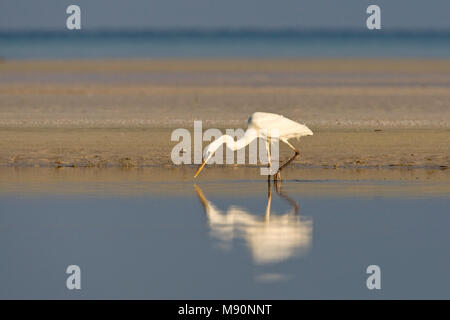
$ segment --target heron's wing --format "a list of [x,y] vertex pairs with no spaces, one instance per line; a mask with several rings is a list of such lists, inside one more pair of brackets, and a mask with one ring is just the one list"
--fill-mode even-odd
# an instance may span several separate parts
[[269,135],[271,130],[272,131],[276,129],[280,138],[288,139],[292,138],[296,138],[313,134],[311,130],[307,126],[294,121],[277,114],[269,113],[255,112],[249,119],[248,126],[258,130],[267,130]]

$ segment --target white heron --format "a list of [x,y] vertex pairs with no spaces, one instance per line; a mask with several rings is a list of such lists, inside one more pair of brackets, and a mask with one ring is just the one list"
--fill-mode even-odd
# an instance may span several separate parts
[[[277,139],[288,145],[295,153],[290,159],[280,166],[273,179],[281,179],[280,171],[298,156],[300,152],[287,140],[304,136],[313,135],[313,132],[305,125],[294,121],[277,114],[260,112],[255,112],[248,118],[248,127],[243,137],[236,141],[230,135],[223,135],[214,141],[205,148],[202,164],[199,167],[194,176],[195,179],[199,174],[207,162],[217,150],[220,147],[225,143],[227,147],[234,151],[244,148],[254,140],[260,138],[265,139],[269,166],[271,166],[271,160],[269,146],[271,139]],[[276,136],[271,134],[271,132],[277,132]]]

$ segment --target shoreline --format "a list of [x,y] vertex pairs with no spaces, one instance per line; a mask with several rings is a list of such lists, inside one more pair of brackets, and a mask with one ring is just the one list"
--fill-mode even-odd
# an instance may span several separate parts
[[[0,194],[36,195],[45,194],[96,194],[129,196],[146,194],[177,195],[194,192],[193,186],[197,185],[221,196],[232,193],[237,197],[267,192],[267,177],[259,175],[259,168],[234,168],[207,168],[198,179],[193,179],[195,167],[179,167],[177,168],[130,168],[126,169],[112,168],[12,168],[1,168]],[[300,169],[286,168],[281,186],[285,192],[298,192],[308,196],[316,196],[317,194],[366,196],[381,196],[448,197],[450,193],[449,170],[430,170],[416,169],[412,170],[382,169]]]
[[[171,151],[180,141],[171,141],[172,130],[167,128],[38,128],[0,128],[0,167],[70,167],[135,168],[152,167],[169,168],[174,167],[171,158]],[[323,129],[311,127],[315,135],[291,141],[300,151],[300,156],[292,164],[292,168],[344,168],[353,169],[386,168],[444,170],[450,168],[450,130],[438,129],[375,129]],[[292,151],[280,142],[280,162],[290,157]],[[203,148],[209,143],[204,141]],[[225,128],[221,128],[221,132],[225,133]]]
[[[413,59],[137,59],[130,60],[2,61],[0,71],[0,167],[171,167],[170,154],[175,142],[170,141],[171,131],[177,128],[192,128],[194,120],[203,120],[203,128],[246,128],[247,117],[256,111],[273,112],[305,124],[313,130],[315,136],[302,138],[298,145],[302,156],[294,162],[294,168],[424,168],[432,170],[444,170],[450,166],[450,60]],[[281,160],[289,155],[289,151],[281,147]]]

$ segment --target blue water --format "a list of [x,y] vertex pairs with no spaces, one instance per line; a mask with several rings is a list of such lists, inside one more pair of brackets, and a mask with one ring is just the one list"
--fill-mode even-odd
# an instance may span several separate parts
[[[173,183],[172,191],[161,194],[104,195],[106,185],[98,184],[98,191],[88,193],[42,194],[30,195],[25,189],[20,193],[0,192],[0,298],[90,298],[247,299],[356,298],[361,299],[450,298],[448,272],[450,265],[449,252],[450,232],[449,198],[444,196],[378,196],[347,194],[337,196],[328,192],[319,192],[314,195],[305,192],[313,182],[286,182],[280,192],[273,188],[270,194],[263,181],[254,181],[250,187],[261,192],[247,193],[250,184],[241,182],[218,184],[205,183],[198,186]],[[81,290],[66,289],[66,267],[77,264],[81,269]],[[381,269],[381,290],[368,290],[366,286],[368,265],[378,265]],[[151,188],[151,183],[138,185],[144,190]],[[341,182],[343,186],[357,182]],[[405,188],[408,182],[399,186]]]
[[209,57],[213,58],[228,57],[258,57],[262,58],[281,57],[404,57],[429,58],[450,58],[450,31],[426,31],[418,32],[396,31],[342,30],[338,31],[326,30],[194,30],[157,30],[135,31],[82,31],[50,32],[39,31],[25,32],[0,32],[0,57],[5,59],[100,58],[160,58]]

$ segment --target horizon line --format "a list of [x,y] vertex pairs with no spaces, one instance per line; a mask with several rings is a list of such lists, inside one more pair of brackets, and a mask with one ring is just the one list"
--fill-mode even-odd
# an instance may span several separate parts
[[50,34],[58,34],[63,32],[88,33],[108,33],[112,34],[129,33],[181,34],[179,35],[187,34],[236,34],[241,33],[268,34],[289,33],[295,34],[310,33],[317,33],[340,34],[346,33],[353,34],[369,33],[406,34],[410,33],[419,34],[443,34],[450,33],[450,27],[446,28],[406,28],[402,27],[386,28],[379,30],[368,30],[363,27],[311,27],[289,26],[270,27],[256,26],[228,27],[227,26],[219,27],[189,26],[175,26],[173,27],[105,27],[83,28],[80,30],[68,30],[64,27],[58,28],[18,28],[8,29],[0,28],[0,34],[39,34],[43,33]]

